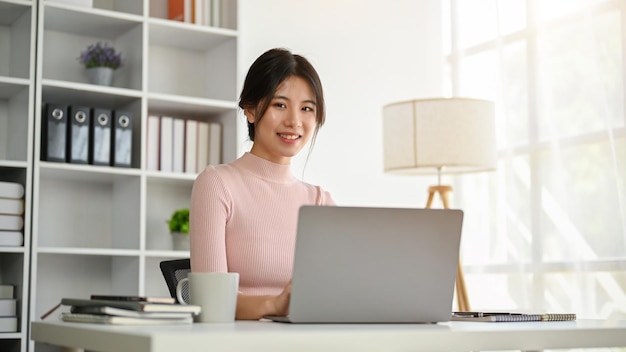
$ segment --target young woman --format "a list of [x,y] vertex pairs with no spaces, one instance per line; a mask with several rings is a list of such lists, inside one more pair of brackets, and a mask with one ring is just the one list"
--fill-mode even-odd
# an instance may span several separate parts
[[239,272],[240,278],[236,319],[259,319],[265,315],[287,315],[298,212],[301,205],[335,205],[331,195],[319,187],[302,182],[293,176],[290,165],[291,159],[298,154],[309,141],[313,144],[318,131],[325,121],[325,106],[321,82],[316,71],[307,59],[283,49],[271,49],[257,58],[250,68],[245,80],[239,103],[247,120],[249,138],[253,143],[251,150],[233,162],[216,166],[210,165],[198,177],[193,186],[190,211],[191,269],[195,272]]

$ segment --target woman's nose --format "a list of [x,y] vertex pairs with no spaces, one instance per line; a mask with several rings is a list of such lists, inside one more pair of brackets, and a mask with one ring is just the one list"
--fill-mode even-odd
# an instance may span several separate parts
[[290,127],[300,127],[302,124],[302,119],[300,115],[300,110],[293,110],[289,109],[288,115],[285,121],[285,124]]

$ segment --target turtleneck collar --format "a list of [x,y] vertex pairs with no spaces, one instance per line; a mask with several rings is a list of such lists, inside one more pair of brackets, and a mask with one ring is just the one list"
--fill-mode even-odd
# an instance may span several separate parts
[[291,165],[278,164],[267,160],[250,153],[251,152],[245,152],[241,157],[232,162],[232,165],[251,173],[261,178],[278,183],[292,183],[298,180],[293,175],[291,169]]

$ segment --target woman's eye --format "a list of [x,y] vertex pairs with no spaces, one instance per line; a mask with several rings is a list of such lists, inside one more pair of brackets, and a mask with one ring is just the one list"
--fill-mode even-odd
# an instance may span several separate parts
[[313,108],[306,106],[302,108],[303,111],[312,112],[314,111]]
[[287,106],[283,103],[277,102],[273,105],[280,108],[284,108]]

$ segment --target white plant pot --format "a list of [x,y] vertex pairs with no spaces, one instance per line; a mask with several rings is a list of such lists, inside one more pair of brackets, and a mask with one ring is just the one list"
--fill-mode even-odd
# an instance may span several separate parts
[[171,232],[173,246],[173,250],[185,251],[189,251],[190,249],[190,243],[189,234],[177,232],[173,232],[172,234]]
[[113,79],[114,69],[107,67],[95,67],[93,68],[87,68],[87,72],[90,83],[98,85],[111,86]]

